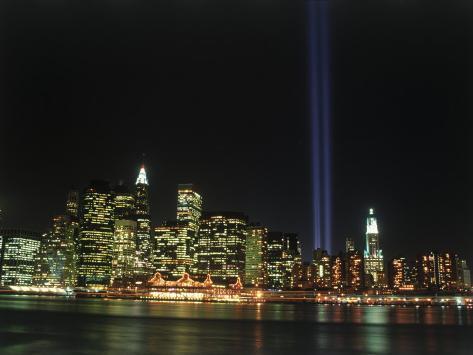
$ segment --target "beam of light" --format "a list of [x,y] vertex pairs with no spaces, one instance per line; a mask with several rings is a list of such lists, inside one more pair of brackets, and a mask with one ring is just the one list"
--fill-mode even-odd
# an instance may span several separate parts
[[311,123],[312,155],[313,209],[313,226],[315,247],[324,249],[331,253],[332,249],[332,235],[331,227],[332,223],[331,208],[331,131],[330,118],[331,114],[330,85],[330,56],[328,23],[329,17],[329,5],[328,0],[306,0],[307,23],[309,90],[310,117]]

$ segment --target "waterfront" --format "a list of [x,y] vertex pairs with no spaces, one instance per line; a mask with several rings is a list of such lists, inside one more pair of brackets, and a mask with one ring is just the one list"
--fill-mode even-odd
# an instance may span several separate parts
[[0,354],[40,353],[44,354],[83,353],[103,354],[136,353],[215,353],[318,353],[343,354],[352,352],[378,354],[385,353],[470,353],[471,338],[473,334],[473,311],[462,307],[420,307],[296,304],[259,304],[168,303],[110,300],[83,300],[40,297],[15,296],[0,298]]

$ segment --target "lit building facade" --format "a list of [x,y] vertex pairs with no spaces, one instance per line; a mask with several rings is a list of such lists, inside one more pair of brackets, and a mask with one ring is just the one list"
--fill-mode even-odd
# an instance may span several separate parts
[[114,220],[133,220],[135,216],[135,196],[125,185],[121,184],[114,187]]
[[332,271],[331,258],[326,251],[319,248],[315,250],[314,249],[312,263],[314,267],[314,281],[316,289],[328,289],[332,287]]
[[374,210],[370,208],[366,223],[366,248],[364,254],[364,260],[365,274],[368,279],[370,285],[374,287],[385,287],[384,261],[383,254],[379,244],[379,234],[377,220],[374,214]]
[[40,249],[41,239],[39,234],[23,230],[9,229],[0,229],[0,286],[28,286],[33,284],[33,277],[36,269],[37,255]]
[[164,276],[170,276],[174,278],[178,278],[182,276],[185,265],[180,265],[181,260],[178,257],[179,233],[179,229],[176,221],[164,223],[162,226],[155,228],[154,234],[153,263],[154,269]]
[[247,225],[247,217],[241,213],[235,212],[205,212],[202,217],[198,234],[198,240],[195,251],[196,259],[196,274],[202,278],[209,273],[216,284],[227,284],[231,282],[235,282],[238,277],[243,281],[245,274],[245,256]]
[[264,259],[265,287],[272,290],[285,289],[289,289],[298,287],[300,283],[299,281],[302,275],[301,246],[297,234],[293,233],[269,232],[266,239]]
[[468,268],[466,260],[462,259],[457,256],[456,258],[455,267],[457,289],[466,291],[471,290],[471,282],[470,269]]
[[344,264],[345,260],[344,256],[340,252],[340,254],[332,257],[331,268],[331,287],[336,290],[342,290],[346,288],[345,266]]
[[56,287],[71,287],[75,286],[77,279],[76,269],[77,259],[76,247],[77,229],[77,223],[73,216],[66,215],[53,216],[51,229],[43,235],[41,242],[41,247],[38,256],[38,262],[34,279],[34,283],[38,285]]
[[248,226],[247,230],[246,243],[245,270],[245,284],[250,287],[262,287],[264,283],[264,266],[263,258],[266,240],[268,231],[266,227],[258,226]]
[[144,165],[140,169],[135,186],[135,208],[137,229],[136,232],[137,264],[135,270],[137,274],[145,276],[153,274],[153,270],[151,262],[152,250],[151,222],[149,200],[149,185]]
[[199,228],[199,224],[202,213],[202,196],[197,192],[192,184],[178,184],[177,203],[177,224],[179,228],[178,233],[178,239],[179,237],[177,252],[178,266],[178,270],[181,274],[185,272],[190,272],[194,274],[199,272],[197,265],[197,259],[196,250],[198,243],[197,239]]
[[391,260],[389,264],[389,286],[393,289],[397,291],[411,291],[417,288],[417,283],[416,270],[414,266],[411,262],[404,257],[398,257]]
[[137,254],[136,253],[136,222],[129,219],[120,219],[115,221],[113,247],[112,254],[113,252],[112,263],[112,285],[119,287],[122,287],[131,285],[134,278]]
[[95,180],[86,188],[83,195],[79,239],[78,278],[78,286],[104,287],[109,286],[112,274],[112,255],[114,227],[114,199],[108,182]]
[[365,287],[364,282],[364,262],[362,252],[355,250],[350,252],[346,253],[345,258],[345,269],[346,287],[353,291],[359,291]]

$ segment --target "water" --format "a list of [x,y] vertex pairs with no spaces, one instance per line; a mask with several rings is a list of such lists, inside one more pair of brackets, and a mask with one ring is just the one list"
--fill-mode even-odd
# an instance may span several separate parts
[[364,353],[373,354],[397,354],[444,353],[472,354],[473,336],[473,311],[455,307],[431,307],[421,308],[374,306],[351,306],[296,304],[233,305],[229,304],[157,303],[137,301],[103,300],[67,300],[51,298],[18,296],[14,297],[0,297],[0,354],[123,354],[143,354],[150,353],[173,354],[251,354],[255,353],[270,354],[288,353],[293,354],[319,353],[330,354]]

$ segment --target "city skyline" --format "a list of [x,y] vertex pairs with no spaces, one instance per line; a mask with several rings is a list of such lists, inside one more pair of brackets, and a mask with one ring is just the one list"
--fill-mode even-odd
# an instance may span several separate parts
[[[176,215],[163,218],[163,219],[156,221],[149,214],[151,209],[149,203],[150,196],[148,194],[150,183],[147,172],[147,167],[143,162],[141,164],[134,184],[127,185],[122,178],[116,183],[103,180],[92,179],[89,184],[99,183],[100,188],[109,189],[110,193],[113,193],[116,202],[118,198],[122,198],[124,202],[118,201],[115,210],[115,219],[121,219],[127,222],[132,219],[135,219],[135,229],[136,227],[136,218],[141,219],[140,214],[146,217],[145,225],[148,230],[148,235],[152,231],[157,232],[160,228],[164,228],[164,231],[169,233],[169,228],[179,225],[179,213],[176,221]],[[379,257],[380,268],[381,273],[386,273],[387,263],[399,257],[404,257],[415,258],[424,252],[432,251],[434,252],[451,251],[455,249],[447,245],[435,248],[431,247],[427,245],[420,249],[416,250],[411,250],[410,253],[403,253],[400,251],[388,250],[389,257],[383,258],[383,242],[379,241],[379,231],[377,221],[378,216],[374,209],[371,205],[365,214],[366,221],[364,225],[364,231],[363,235],[358,237],[354,234],[349,234],[344,237],[344,247],[335,250],[329,255],[334,255],[347,249],[348,240],[355,249],[364,252],[365,261],[371,257]],[[51,218],[66,218],[71,214],[75,219],[82,211],[78,199],[83,197],[87,190],[87,187],[81,190],[75,188],[68,191],[67,199],[65,200],[67,216],[61,217],[61,211],[51,215],[46,227],[40,230],[35,230],[21,226],[10,226],[5,223],[3,229],[16,229],[28,231],[40,235],[51,228]],[[262,225],[271,232],[293,233],[297,235],[301,242],[301,235],[296,231],[282,230],[274,228],[270,225],[262,223],[257,217],[250,216],[244,211],[231,212],[232,213],[240,213],[253,224]],[[199,190],[194,190],[193,184],[185,184],[179,183],[175,185],[178,195],[178,199],[174,202],[175,208],[180,209],[179,205],[180,201],[179,194],[180,188],[186,193]],[[308,261],[312,260],[312,252],[317,249],[315,244],[303,245],[302,261]],[[202,213],[209,214],[216,210],[202,208],[202,195],[196,194],[200,201],[200,206],[197,213],[197,221]],[[139,196],[144,194],[144,200],[139,204],[139,197],[133,197],[129,188],[135,185]],[[179,275],[185,272],[198,271],[184,268],[176,269],[175,275]],[[132,218],[130,217],[136,213],[131,210],[136,205],[138,215]],[[181,251],[177,254],[189,255],[190,251]],[[472,255],[464,254],[463,257],[469,261]],[[140,244],[138,235],[140,228],[136,231],[137,243]],[[148,252],[148,259],[154,251],[150,249]],[[129,195],[132,199],[130,203],[127,200]],[[237,211],[228,207],[227,211]],[[370,273],[369,268],[364,273]],[[176,240],[183,237],[176,236]],[[107,187],[102,186],[105,182]],[[374,240],[370,236],[374,236]]]

